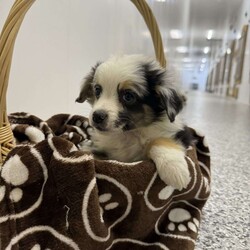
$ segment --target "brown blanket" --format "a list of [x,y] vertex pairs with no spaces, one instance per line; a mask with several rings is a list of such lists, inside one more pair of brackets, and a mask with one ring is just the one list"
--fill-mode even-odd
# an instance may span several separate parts
[[159,179],[154,164],[149,161],[128,164],[115,161],[102,161],[94,160],[92,154],[77,149],[86,143],[91,143],[89,134],[91,129],[86,118],[79,116],[72,116],[61,114],[54,116],[45,122],[34,116],[23,113],[16,113],[9,116],[14,134],[19,144],[9,155],[1,170],[0,187],[0,249],[21,249],[25,250],[74,249],[92,250],[111,249],[127,250],[134,249],[165,249],[177,250],[194,249],[201,216],[201,210],[210,194],[210,162],[209,151],[204,136],[193,130],[197,143],[188,149],[186,159],[192,176],[192,180],[187,189],[180,192],[165,184]]

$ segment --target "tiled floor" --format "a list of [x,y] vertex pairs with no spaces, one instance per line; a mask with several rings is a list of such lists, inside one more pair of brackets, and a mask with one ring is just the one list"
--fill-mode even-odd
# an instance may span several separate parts
[[224,99],[210,94],[202,94],[197,92],[189,94],[188,104],[184,113],[188,125],[197,128],[205,133],[211,150],[212,170],[212,193],[203,211],[203,220],[196,249],[199,250],[207,250],[211,249],[218,250],[226,249],[233,250],[250,250],[250,149],[250,106],[237,103],[233,100]]

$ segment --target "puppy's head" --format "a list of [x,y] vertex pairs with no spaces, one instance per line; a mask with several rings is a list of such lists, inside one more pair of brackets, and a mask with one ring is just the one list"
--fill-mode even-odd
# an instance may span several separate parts
[[80,94],[76,101],[81,103],[87,100],[93,107],[90,117],[91,124],[97,129],[101,131],[106,131],[129,130],[146,126],[167,116],[170,122],[174,122],[176,115],[182,110],[184,98],[176,89],[174,80],[169,71],[161,67],[158,62],[139,55],[112,57],[105,62],[97,64],[91,71],[88,76],[84,79]]

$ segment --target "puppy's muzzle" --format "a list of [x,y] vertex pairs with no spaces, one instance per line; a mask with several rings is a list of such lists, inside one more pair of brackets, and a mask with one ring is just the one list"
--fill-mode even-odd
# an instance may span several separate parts
[[93,126],[102,131],[106,130],[107,123],[108,117],[108,115],[106,111],[102,110],[96,110],[93,114],[92,116]]

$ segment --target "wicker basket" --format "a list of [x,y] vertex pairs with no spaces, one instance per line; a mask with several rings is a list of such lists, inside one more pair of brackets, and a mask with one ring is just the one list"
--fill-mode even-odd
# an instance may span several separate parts
[[[26,13],[35,1],[36,0],[16,0],[12,8],[11,9],[0,36],[0,165],[2,164],[8,154],[15,146],[14,139],[8,119],[7,115],[6,94],[8,85],[11,63],[15,41],[20,27],[24,18]],[[143,17],[146,23],[151,34],[154,46],[156,57],[160,64],[164,67],[166,66],[166,62],[161,37],[157,23],[153,15],[151,10],[145,1],[146,0],[130,0],[137,8]]]

